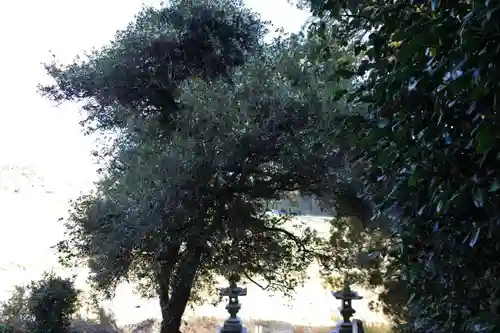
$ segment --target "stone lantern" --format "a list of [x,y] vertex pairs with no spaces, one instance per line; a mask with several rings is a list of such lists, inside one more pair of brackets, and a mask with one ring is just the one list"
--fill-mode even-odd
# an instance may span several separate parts
[[234,275],[229,278],[229,287],[223,288],[220,289],[220,297],[229,297],[229,301],[226,307],[227,311],[229,312],[230,316],[224,323],[220,331],[222,333],[246,333],[246,328],[244,328],[241,321],[237,316],[241,306],[238,301],[238,296],[247,296],[247,289],[236,286],[239,281],[239,276]]
[[358,300],[364,298],[357,293],[351,290],[348,284],[346,283],[342,291],[332,292],[332,295],[337,299],[341,300],[342,304],[339,310],[343,318],[343,320],[338,323],[337,327],[334,331],[337,333],[365,333],[361,321],[356,319],[351,320],[352,315],[356,312],[352,307],[352,300]]

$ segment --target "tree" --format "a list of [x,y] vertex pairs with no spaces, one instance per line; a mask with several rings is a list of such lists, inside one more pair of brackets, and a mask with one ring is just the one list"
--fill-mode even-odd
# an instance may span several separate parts
[[499,291],[496,277],[500,267],[493,259],[500,252],[496,240],[499,236],[498,219],[498,129],[495,79],[499,66],[496,54],[498,46],[498,4],[490,2],[446,1],[377,1],[368,5],[364,2],[310,1],[315,14],[327,16],[335,20],[335,36],[366,56],[357,70],[360,75],[367,75],[352,99],[369,106],[366,120],[342,131],[339,135],[356,133],[359,138],[355,146],[358,157],[368,164],[365,182],[376,205],[375,213],[382,214],[395,205],[404,213],[394,226],[398,241],[394,257],[411,296],[408,306],[409,319],[403,328],[413,331],[430,331],[493,332],[499,328],[497,295]]
[[17,285],[12,292],[8,300],[0,304],[0,322],[4,323],[16,331],[22,331],[26,329],[26,325],[30,318],[29,314],[27,310],[27,306],[29,294],[27,289],[25,286]]
[[[366,187],[365,170],[369,165],[359,157],[352,147],[359,137],[355,130],[363,127],[369,116],[365,103],[352,103],[348,98],[358,85],[359,79],[355,79],[353,85],[351,76],[362,60],[362,56],[353,56],[354,51],[352,47],[339,47],[336,31],[338,27],[331,17],[323,17],[315,20],[309,28],[307,61],[321,70],[321,79],[325,81],[327,89],[321,89],[326,96],[338,105],[332,109],[325,108],[324,112],[332,119],[331,135],[321,138],[326,147],[328,171],[323,175],[325,181],[321,189],[315,193],[322,203],[334,216],[331,221],[330,236],[328,240],[326,261],[322,263],[322,273],[329,288],[338,289],[344,284],[346,277],[350,282],[362,287],[379,291],[379,300],[371,303],[374,308],[380,309],[395,322],[405,321],[405,305],[408,299],[404,282],[398,276],[399,268],[392,256],[391,248],[399,242],[391,227],[394,219],[400,217],[402,213],[400,207],[395,206],[383,214],[373,214],[376,209],[373,199],[373,183]],[[307,3],[299,3],[303,8]]]
[[[153,138],[172,137],[173,142],[181,142],[175,139],[184,129],[177,122],[182,104],[178,102],[178,91],[181,84],[190,77],[209,81],[221,76],[229,77],[232,67],[242,65],[249,54],[258,49],[264,26],[252,13],[244,9],[239,1],[221,1],[216,4],[207,4],[202,1],[173,1],[169,7],[158,9],[145,7],[126,29],[117,33],[115,40],[101,50],[95,50],[83,60],[78,59],[67,67],[56,63],[47,64],[46,69],[55,80],[55,85],[40,87],[41,92],[55,101],[72,100],[84,100],[88,118],[84,123],[90,131],[119,129],[126,132],[121,143],[126,142],[123,152],[137,150],[146,152],[152,146],[139,143],[151,134]],[[80,246],[93,255],[90,264],[91,268],[108,265],[115,268],[115,275],[102,274],[95,278],[98,286],[111,286],[132,267],[139,272],[150,270],[156,275],[154,279],[158,286],[163,316],[162,332],[177,332],[184,309],[202,256],[206,254],[195,235],[191,235],[186,245],[180,235],[170,228],[168,222],[178,220],[188,223],[202,224],[206,207],[199,208],[187,207],[176,215],[170,215],[167,208],[158,221],[158,230],[145,228],[144,233],[121,235],[115,234],[126,246],[111,248],[108,256],[104,256],[103,248],[96,254],[93,244],[106,245],[106,239],[96,239]],[[74,215],[75,221],[93,213],[97,219],[85,229],[106,227],[104,219],[111,223],[126,215],[133,216],[132,206],[126,211],[121,211],[120,201],[84,197]],[[159,159],[181,162],[181,156],[173,144],[165,147],[172,154],[161,155]],[[183,180],[179,179],[177,183],[170,184],[170,193],[168,187],[155,189],[162,195],[177,195]],[[182,265],[177,271],[184,271],[182,278],[171,287],[175,267],[180,261]],[[163,232],[159,239],[144,247],[136,248],[159,231]],[[160,207],[171,204],[173,209],[179,204],[173,200],[156,201],[151,204]],[[186,220],[182,220],[187,211],[194,208],[203,212]],[[207,175],[199,175],[201,179],[189,180],[204,183]],[[127,182],[122,182],[123,195],[127,194]],[[149,140],[155,148],[164,142]],[[138,261],[130,260],[140,255],[145,260]],[[186,171],[197,166],[185,165]],[[142,176],[136,173],[126,177]],[[117,175],[112,181],[124,177]],[[189,250],[181,251],[185,245]],[[170,167],[177,167],[173,162]]]
[[55,84],[38,87],[41,93],[56,102],[79,100],[85,102],[83,109],[87,112],[88,116],[84,123],[90,131],[121,128],[126,129],[134,118],[155,118],[165,132],[178,130],[173,120],[181,105],[176,101],[179,85],[188,78],[198,78],[209,80],[222,76],[227,77],[233,67],[242,65],[249,54],[258,50],[262,36],[265,31],[263,23],[252,13],[243,7],[240,0],[223,0],[210,4],[203,0],[179,1],[171,1],[169,6],[161,8],[145,7],[136,16],[135,20],[125,29],[117,32],[114,40],[108,45],[99,50],[93,50],[82,59],[78,58],[70,65],[64,65],[54,61],[45,65],[48,74],[55,79]]
[[[160,298],[164,319],[182,315],[179,298],[173,291],[179,283],[190,287],[196,282],[205,285],[215,275],[228,275],[236,271],[251,279],[256,276],[264,277],[270,288],[289,291],[301,281],[302,274],[315,254],[314,245],[319,241],[312,231],[305,227],[302,235],[296,235],[285,228],[288,218],[268,216],[265,212],[265,201],[278,198],[283,192],[300,189],[314,190],[314,185],[321,184],[324,172],[319,169],[325,163],[316,163],[313,159],[324,158],[323,146],[311,142],[310,131],[318,132],[318,124],[322,119],[301,123],[303,136],[295,136],[301,128],[279,127],[278,121],[296,120],[286,113],[304,112],[303,116],[320,115],[322,102],[318,100],[318,90],[309,90],[308,95],[300,94],[302,87],[292,87],[284,75],[301,65],[292,58],[300,55],[301,39],[277,43],[266,55],[253,58],[247,65],[235,72],[231,84],[223,80],[209,84],[194,80],[184,87],[180,96],[185,106],[185,118],[178,117],[176,122],[185,124],[186,132],[193,132],[192,136],[165,140],[154,136],[135,142],[133,148],[127,140],[124,146],[119,147],[96,194],[82,198],[76,205],[67,227],[69,231],[69,243],[60,243],[61,254],[91,259],[93,278],[98,289],[111,290],[122,276],[141,282],[147,292],[156,291]],[[190,236],[202,243],[203,253],[194,258],[194,249],[188,246]],[[164,252],[176,251],[169,265],[160,257]],[[201,215],[200,221],[193,221],[189,213]],[[289,55],[287,49],[297,49],[297,54]],[[310,108],[310,101],[316,101],[316,108]],[[199,179],[207,171],[209,179]],[[196,274],[188,280],[190,269]],[[264,77],[269,84],[262,85]],[[172,311],[180,308],[178,315]],[[305,68],[306,73],[315,69]],[[188,298],[190,291],[183,294]]]
[[[82,197],[74,206],[67,224],[68,239],[58,244],[62,260],[77,258],[86,260],[92,271],[91,279],[98,289],[110,292],[121,279],[138,282],[145,295],[159,295],[163,318],[162,333],[177,333],[188,299],[201,296],[191,291],[200,290],[217,275],[241,274],[252,280],[256,276],[263,277],[271,288],[287,291],[300,283],[304,270],[315,256],[321,258],[319,238],[306,226],[300,236],[286,229],[287,218],[269,216],[265,211],[267,201],[278,198],[287,191],[320,192],[324,190],[328,153],[332,150],[325,140],[338,106],[336,98],[324,97],[331,84],[324,79],[347,62],[332,61],[329,68],[308,63],[306,58],[313,41],[305,45],[303,36],[294,36],[265,45],[259,40],[263,26],[235,3],[223,3],[221,9],[195,5],[186,9],[175,2],[167,11],[148,9],[138,16],[137,20],[108,47],[92,53],[87,60],[67,66],[48,65],[47,69],[57,82],[54,86],[41,87],[42,92],[54,100],[84,100],[91,129],[120,129],[115,147],[105,153],[110,161],[95,192]],[[152,47],[156,40],[137,46],[134,41],[158,26],[158,20],[166,25],[173,16],[175,27],[173,55],[166,61],[163,53]],[[196,40],[215,48],[215,42],[219,40],[215,55],[191,54],[179,60],[174,54]],[[200,23],[187,14],[211,23],[193,34],[193,25]],[[122,49],[132,48],[122,56]],[[211,30],[221,24],[224,29]],[[224,41],[227,36],[238,40]],[[229,27],[235,31],[223,33]]]
[[32,319],[29,324],[30,330],[35,333],[68,333],[69,331],[71,316],[75,313],[79,306],[78,299],[79,292],[74,286],[74,282],[69,279],[60,278],[50,274],[45,274],[41,280],[32,282],[29,287],[30,293],[27,303],[27,309]]

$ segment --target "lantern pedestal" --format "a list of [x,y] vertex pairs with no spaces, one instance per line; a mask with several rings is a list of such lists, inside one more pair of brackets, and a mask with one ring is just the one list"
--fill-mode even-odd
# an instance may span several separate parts
[[[222,333],[223,326],[220,325],[216,327],[216,333]],[[243,327],[242,326],[241,331],[237,331],[243,333],[247,333],[247,328],[245,327]]]
[[229,287],[223,288],[220,289],[220,297],[229,297],[229,302],[226,307],[227,311],[229,312],[230,316],[224,323],[222,326],[217,329],[218,332],[223,333],[246,333],[247,331],[243,325],[241,321],[237,316],[237,314],[241,308],[241,305],[238,301],[238,296],[247,296],[247,289],[237,286],[237,282],[239,282],[239,277],[235,276],[231,276],[229,280],[230,284]]

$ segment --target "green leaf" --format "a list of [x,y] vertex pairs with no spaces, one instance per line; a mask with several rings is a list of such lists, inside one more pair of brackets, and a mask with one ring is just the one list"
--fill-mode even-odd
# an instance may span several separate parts
[[340,77],[345,78],[352,78],[356,73],[354,71],[347,69],[344,68],[340,68],[336,70],[336,74]]
[[484,98],[490,91],[488,87],[482,86],[478,86],[472,90],[471,95],[471,99],[474,100],[478,100]]
[[445,204],[443,200],[442,200],[438,201],[438,202],[436,206],[436,216],[437,214],[439,216],[443,214],[443,208]]
[[415,169],[412,174],[408,180],[408,185],[411,187],[416,187],[420,181],[421,179],[421,174],[419,170],[420,169]]
[[346,89],[336,89],[333,94],[332,99],[334,101],[338,101],[342,99],[348,92],[348,90]]
[[500,190],[500,185],[498,181],[496,180],[495,180],[490,187],[489,192],[498,192],[496,191]]
[[496,147],[496,134],[492,131],[490,127],[486,126],[482,126],[477,133],[475,137],[476,141],[476,152],[479,154],[486,154],[492,149]]

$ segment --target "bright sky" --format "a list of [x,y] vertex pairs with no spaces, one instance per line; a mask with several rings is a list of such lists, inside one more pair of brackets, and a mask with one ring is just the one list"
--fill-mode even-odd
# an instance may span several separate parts
[[[0,248],[0,298],[5,298],[14,284],[27,282],[36,277],[44,270],[55,266],[56,258],[50,247],[62,237],[63,228],[57,218],[65,216],[68,209],[68,201],[77,197],[79,193],[92,187],[96,168],[90,155],[95,138],[83,136],[79,124],[80,116],[76,105],[64,105],[58,108],[36,94],[36,84],[47,79],[40,63],[48,58],[50,49],[62,60],[68,63],[76,54],[104,44],[112,38],[116,30],[124,27],[141,7],[141,0],[89,0],[83,1],[51,0],[33,1],[8,1],[0,3],[0,34],[4,51],[0,52],[0,94],[2,105],[0,113],[0,220],[2,224]],[[283,27],[288,31],[298,31],[309,15],[295,9],[284,0],[247,0],[248,5],[261,14],[263,19],[272,21],[276,27]],[[117,300],[110,304],[117,315],[120,323],[131,323],[159,314],[156,303],[143,302],[134,297],[128,287],[124,286],[119,289]],[[141,308],[134,308],[140,302]],[[282,314],[289,317],[289,311]]]

